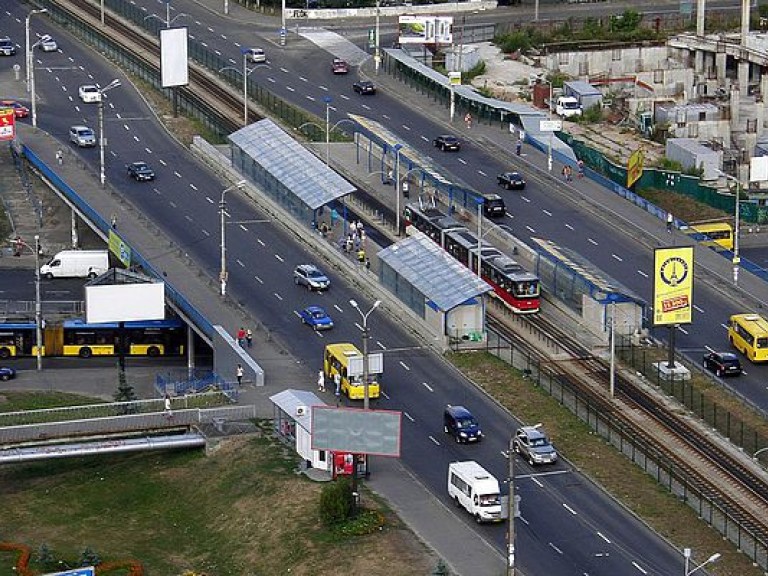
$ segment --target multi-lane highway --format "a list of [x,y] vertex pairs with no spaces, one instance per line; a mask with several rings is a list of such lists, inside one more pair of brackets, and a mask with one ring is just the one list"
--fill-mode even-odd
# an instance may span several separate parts
[[[446,469],[450,460],[476,459],[502,479],[506,474],[505,445],[516,424],[451,368],[421,348],[389,318],[375,314],[371,317],[375,346],[386,351],[385,397],[378,405],[406,412],[402,461],[439,497],[445,500]],[[563,462],[551,474],[541,475],[521,462],[518,489],[523,499],[523,517],[518,530],[519,563],[526,574],[668,574],[677,572],[682,561],[674,551]],[[223,185],[196,164],[181,146],[168,137],[133,86],[123,77],[123,87],[110,91],[106,107],[108,143],[107,178],[215,276],[218,267],[217,202]],[[304,359],[313,370],[319,366],[323,344],[330,341],[360,341],[359,317],[347,302],[359,297],[342,278],[332,274],[333,288],[322,296],[294,287],[291,274],[294,264],[315,259],[297,247],[289,233],[271,223],[230,225],[228,236],[231,289],[249,311],[266,323],[296,357]],[[333,122],[350,112],[370,116],[390,126],[410,144],[432,154],[430,139],[445,129],[384,92],[372,99],[354,97],[350,78],[330,74],[330,54],[302,40],[283,51],[263,38],[254,41],[255,31],[267,29],[219,18],[192,2],[175,2],[174,10],[189,14],[185,21],[194,37],[239,62],[241,46],[256,44],[266,47],[269,67],[263,70],[263,79],[277,93],[319,114],[324,111],[323,95],[331,95],[335,109]],[[640,294],[648,294],[648,280],[638,272],[650,266],[650,253],[619,230],[612,230],[604,221],[565,201],[561,193],[541,184],[531,175],[532,184],[524,195],[505,194],[512,218],[511,225],[522,237],[537,236],[559,239],[623,279],[635,276]],[[40,127],[60,137],[64,146],[69,125],[82,123],[96,127],[96,107],[78,101],[77,86],[95,81],[104,85],[117,75],[106,62],[41,19],[33,20],[34,34],[53,33],[62,51],[36,55]],[[492,189],[495,173],[510,165],[469,144],[459,155],[437,157],[446,167],[480,189]],[[477,446],[459,446],[443,440],[441,414],[444,403],[467,403],[483,423],[488,440]],[[338,327],[324,336],[300,326],[294,312],[309,303],[323,304],[333,316]],[[140,158],[153,164],[158,176],[153,183],[137,183],[127,179],[124,166]],[[233,221],[251,221],[265,218],[233,192],[228,197],[228,211]],[[23,39],[24,6],[13,1],[8,14],[8,33]],[[478,533],[502,549],[504,537],[503,526],[478,527]],[[84,160],[96,170],[97,150],[77,150]],[[147,10],[164,17],[164,4],[146,2]],[[727,306],[711,294],[712,305]],[[470,522],[468,517],[457,515],[457,521]]]

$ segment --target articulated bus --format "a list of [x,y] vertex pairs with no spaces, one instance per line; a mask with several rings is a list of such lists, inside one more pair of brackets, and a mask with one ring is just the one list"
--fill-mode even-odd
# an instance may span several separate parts
[[[334,377],[339,374],[341,393],[346,395],[351,400],[364,400],[364,382],[361,376],[349,376],[348,371],[350,357],[362,357],[362,353],[351,343],[336,343],[325,346],[323,367],[327,385],[334,386]],[[369,375],[368,393],[370,399],[377,399],[380,394],[380,386],[375,375]]]
[[534,313],[540,310],[540,284],[537,276],[527,271],[517,262],[487,242],[478,240],[476,235],[453,218],[432,207],[422,208],[414,204],[408,204],[404,213],[407,234],[412,234],[414,229],[424,233],[443,248],[453,257],[475,272],[477,271],[478,246],[479,250],[481,277],[493,287],[494,292],[514,313]]
[[728,338],[731,345],[744,354],[747,358],[753,362],[761,362],[768,361],[768,320],[757,314],[738,314],[730,317],[728,328]]
[[732,251],[734,247],[733,228],[728,222],[716,222],[714,223],[705,223],[691,224],[690,230],[696,232],[706,235],[710,239],[702,242],[705,246],[720,247]]
[[[59,325],[47,326],[43,331],[43,342],[42,353],[47,356],[78,356],[86,358],[96,355],[115,355],[119,353],[119,323],[88,324],[81,320],[68,320]],[[124,328],[126,348],[125,353],[132,356],[156,356],[183,355],[186,342],[186,329],[184,323],[176,318],[162,320],[125,322]],[[25,323],[0,323],[0,359],[18,356],[32,356],[36,354],[36,333],[34,321]]]

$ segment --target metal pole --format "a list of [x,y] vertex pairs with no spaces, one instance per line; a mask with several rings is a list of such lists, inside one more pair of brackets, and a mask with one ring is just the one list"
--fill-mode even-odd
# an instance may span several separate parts
[[[552,156],[552,139],[553,135],[552,131],[549,132],[548,149],[548,171],[551,172],[553,167]],[[553,86],[551,81],[548,81],[549,87],[549,119],[552,120],[553,89]]]
[[611,305],[611,316],[610,339],[610,383],[609,387],[610,393],[610,397],[613,398],[615,394],[615,331],[616,323],[615,319],[616,309],[616,304],[614,300]]
[[220,292],[221,296],[226,296],[226,291],[227,278],[226,263],[225,226],[225,195],[228,190],[228,188],[222,191],[219,207],[220,211]]
[[39,235],[34,235],[35,245],[35,310],[36,332],[36,349],[37,371],[42,371],[42,325],[41,306],[40,283],[40,265],[39,258],[40,250]]
[[100,182],[102,186],[105,184],[105,149],[104,126],[104,118],[103,103],[104,95],[101,91],[99,95],[98,112],[99,130],[100,135],[99,139],[100,161]]
[[514,490],[514,459],[513,440],[514,436],[512,435],[509,440],[508,453],[508,469],[509,485],[508,508],[507,550],[508,550],[507,576],[515,576],[515,528],[514,521],[515,513]]
[[227,15],[229,14],[229,2],[228,0],[224,0],[224,14]]
[[[25,52],[26,74],[26,88],[29,93],[31,91],[30,82],[30,62],[31,58],[30,53],[30,20],[34,11],[28,14],[25,20]],[[33,126],[34,124],[34,114],[33,116]]]
[[478,241],[476,258],[477,262],[477,275],[479,279],[481,276],[481,260],[480,256],[481,252],[482,232],[482,198],[477,199],[477,207],[478,211],[477,218],[477,229]]
[[329,135],[330,125],[330,102],[326,100],[326,166],[329,166],[330,154],[330,139]]
[[170,16],[170,1],[166,1],[166,28],[170,28],[171,21]]
[[280,43],[281,46],[285,46],[287,39],[286,16],[285,17],[286,9],[286,0],[281,0],[281,20]]
[[101,0],[100,5],[100,16],[101,24],[104,25],[105,21],[105,4],[104,0]]
[[29,70],[30,74],[31,96],[31,103],[32,123],[33,127],[37,127],[37,117],[36,110],[37,112],[36,100],[35,83],[34,68],[31,55],[29,55],[30,66]]
[[400,147],[396,145],[395,172],[395,181],[396,203],[396,235],[399,236],[400,234],[400,180],[399,169]]
[[369,333],[367,323],[368,314],[363,315],[363,363],[364,361],[363,370],[364,394],[364,400],[363,407],[366,411],[370,408],[369,385],[368,349]]
[[739,243],[740,221],[740,180],[736,178],[735,219],[735,224],[734,247],[732,263],[733,263],[733,280],[734,284],[738,285],[739,267],[740,262],[739,253]]
[[374,58],[375,68],[375,72],[378,76],[381,61],[380,44],[380,0],[376,0],[375,28],[375,51]]
[[243,56],[243,79],[244,119],[244,126],[248,126],[248,89],[247,80],[248,76],[247,63],[246,53],[244,51]]

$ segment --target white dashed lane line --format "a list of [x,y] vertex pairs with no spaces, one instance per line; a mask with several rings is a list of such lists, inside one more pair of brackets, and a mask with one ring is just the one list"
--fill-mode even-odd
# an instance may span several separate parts
[[637,270],[637,273],[645,278],[648,278],[649,276],[645,271],[641,270]]
[[591,238],[586,239],[592,244],[596,246],[598,245],[598,241],[597,243],[594,239]]
[[429,386],[426,382],[422,382],[422,386],[423,386],[430,392],[434,392],[433,388]]
[[399,363],[406,371],[410,371],[410,370],[409,366],[404,363],[405,362],[399,361]]
[[573,226],[570,226],[572,225],[566,223],[565,226],[568,229],[572,231],[574,230]]
[[612,257],[616,260],[620,262],[623,262],[623,259],[619,256],[615,254],[612,254]]

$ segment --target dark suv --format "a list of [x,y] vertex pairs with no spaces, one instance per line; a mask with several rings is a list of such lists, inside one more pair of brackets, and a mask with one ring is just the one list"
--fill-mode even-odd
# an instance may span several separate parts
[[557,453],[548,438],[539,425],[533,426],[526,426],[519,428],[513,440],[513,448],[514,452],[526,458],[530,465],[549,463],[555,463],[558,457]]
[[462,406],[447,406],[444,412],[444,432],[454,437],[455,441],[458,443],[478,442],[482,440],[483,434],[477,422],[469,410]]
[[490,218],[495,217],[503,217],[506,213],[506,208],[505,203],[502,197],[496,194],[487,194],[483,196],[483,202],[482,209],[485,216]]
[[497,184],[507,190],[516,189],[520,190],[525,189],[526,183],[520,172],[505,172],[497,175]]
[[703,357],[703,364],[704,368],[713,372],[719,377],[729,376],[730,375],[737,376],[742,373],[742,369],[739,358],[734,353],[726,352],[711,352]]
[[138,161],[128,165],[127,172],[128,175],[138,181],[149,181],[154,180],[155,174],[151,167],[145,162]]
[[459,151],[461,146],[460,142],[458,138],[452,135],[438,135],[433,141],[433,145],[439,149],[443,151]]

